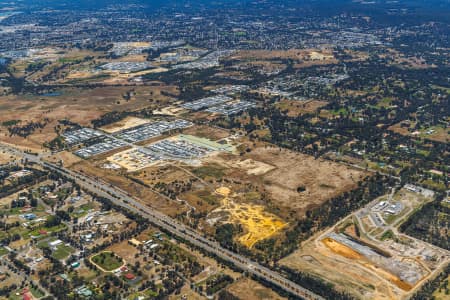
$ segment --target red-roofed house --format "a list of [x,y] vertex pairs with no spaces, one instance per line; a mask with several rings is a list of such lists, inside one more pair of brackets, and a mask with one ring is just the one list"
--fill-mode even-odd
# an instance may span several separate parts
[[33,300],[33,297],[31,293],[30,293],[28,288],[24,288],[22,292],[23,300]]

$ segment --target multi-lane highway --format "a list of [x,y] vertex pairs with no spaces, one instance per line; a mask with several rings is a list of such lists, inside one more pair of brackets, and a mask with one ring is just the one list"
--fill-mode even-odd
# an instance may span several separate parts
[[12,147],[0,144],[0,149],[8,151],[26,159],[31,162],[39,164],[57,172],[73,180],[83,188],[108,199],[114,203],[131,211],[140,214],[154,224],[200,248],[221,258],[222,259],[230,262],[240,269],[254,275],[267,281],[298,297],[306,299],[325,299],[320,296],[305,288],[287,279],[280,274],[257,263],[247,258],[221,247],[220,244],[205,237],[203,235],[166,215],[143,204],[138,201],[125,192],[109,184],[95,178],[91,178],[83,174],[43,161],[41,156],[25,153]]

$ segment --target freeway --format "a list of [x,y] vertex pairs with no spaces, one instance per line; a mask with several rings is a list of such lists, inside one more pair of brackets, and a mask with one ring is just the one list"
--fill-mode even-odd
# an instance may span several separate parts
[[147,219],[154,224],[200,248],[221,258],[232,263],[240,269],[265,280],[298,297],[306,299],[322,300],[324,298],[301,286],[287,279],[277,272],[265,267],[250,259],[223,248],[218,242],[208,239],[193,229],[150,207],[142,204],[127,193],[110,184],[104,183],[96,178],[92,178],[80,173],[43,161],[41,156],[26,153],[10,146],[0,144],[0,148],[6,150],[26,159],[30,162],[38,164],[55,171],[73,180],[83,188],[108,199],[117,205],[139,214]]

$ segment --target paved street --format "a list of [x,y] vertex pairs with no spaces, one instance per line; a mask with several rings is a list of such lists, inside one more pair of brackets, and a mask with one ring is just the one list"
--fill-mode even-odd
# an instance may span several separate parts
[[0,149],[6,150],[24,158],[31,162],[37,163],[62,174],[67,177],[72,179],[83,188],[97,194],[110,200],[114,203],[139,214],[146,218],[151,222],[160,227],[200,248],[221,258],[232,263],[237,267],[242,270],[259,277],[299,297],[307,299],[323,299],[322,297],[295,283],[287,279],[280,274],[261,265],[247,258],[223,248],[216,242],[208,239],[196,231],[173,219],[149,207],[142,204],[138,201],[130,196],[125,192],[111,185],[89,177],[83,174],[79,173],[42,161],[40,156],[29,154],[8,146],[0,145]]

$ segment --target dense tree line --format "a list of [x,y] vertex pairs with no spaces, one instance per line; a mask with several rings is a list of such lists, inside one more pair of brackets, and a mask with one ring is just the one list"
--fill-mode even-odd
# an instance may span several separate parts
[[[28,168],[28,170],[32,171],[32,174],[24,176],[17,178],[8,184],[2,184],[0,187],[0,197],[4,197],[14,193],[28,186],[36,184],[46,179],[48,175],[47,172],[36,169]],[[15,167],[12,169],[17,170],[17,168]]]
[[287,277],[287,278],[296,283],[307,288],[317,294],[327,299],[340,300],[354,300],[355,298],[349,294],[345,292],[341,292],[336,290],[334,285],[323,280],[317,277],[304,273],[296,271],[286,267],[282,267],[281,270]]
[[410,218],[400,226],[400,230],[405,233],[416,238],[420,239],[445,249],[450,250],[450,239],[448,238],[450,234],[450,206],[446,205],[442,202],[444,198],[444,194],[438,194],[434,201],[426,204],[419,210],[414,213]]
[[331,199],[320,206],[314,208],[307,211],[305,218],[300,219],[290,230],[286,231],[283,238],[273,239],[267,239],[255,244],[255,248],[265,254],[262,257],[264,262],[268,263],[272,260],[277,260],[287,255],[297,249],[299,242],[306,240],[317,232],[333,225],[341,219],[349,214],[365,205],[374,199],[386,193],[392,184],[394,184],[394,180],[379,174],[369,177],[358,183],[358,187],[352,191],[346,192]]
[[[410,300],[415,300],[434,299],[433,295],[432,295],[435,291],[439,289],[442,283],[447,283],[448,286],[448,277],[450,274],[450,264],[448,264],[441,273],[438,274],[435,278],[431,280],[426,282],[413,296],[411,296]],[[445,286],[446,290],[446,295],[449,295],[447,286]]]
[[224,274],[220,274],[212,278],[207,279],[206,284],[205,282],[206,288],[206,294],[209,295],[213,295],[228,285],[234,282],[233,278],[231,276]]
[[148,118],[153,116],[152,110],[147,108],[137,111],[115,111],[109,112],[96,119],[92,120],[91,123],[94,127],[95,128],[97,128],[114,123],[122,120],[129,116]]
[[25,138],[32,134],[38,129],[42,129],[46,126],[49,121],[49,119],[44,117],[43,121],[35,122],[31,121],[23,125],[16,125],[8,127],[7,128],[10,135],[10,136],[14,136],[16,135]]
[[11,294],[10,293],[14,291],[18,288],[16,284],[11,284],[13,285],[4,286],[0,287],[0,296],[7,297]]

